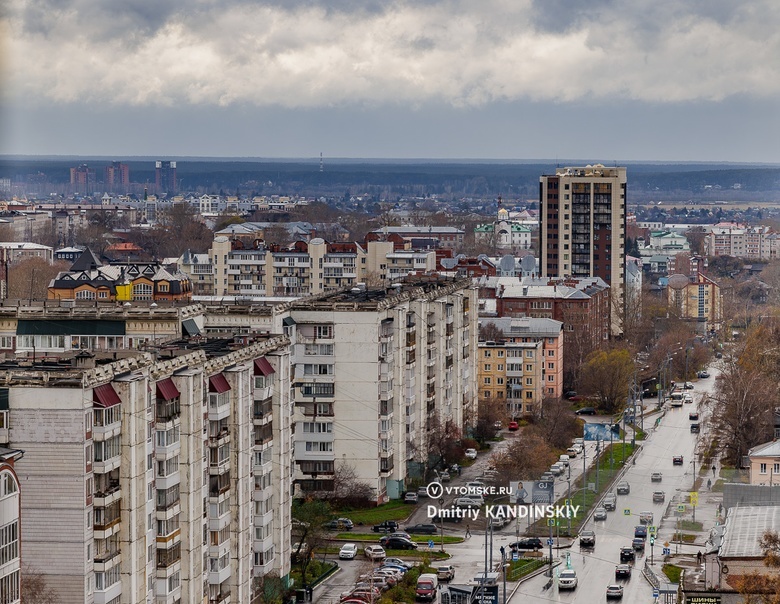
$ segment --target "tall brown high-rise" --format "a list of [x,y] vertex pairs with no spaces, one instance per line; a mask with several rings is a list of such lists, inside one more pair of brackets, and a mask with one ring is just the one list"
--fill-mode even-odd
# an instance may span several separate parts
[[74,192],[82,194],[88,195],[94,192],[95,178],[95,172],[94,168],[89,168],[87,164],[80,164],[79,166],[70,168],[70,183]]
[[118,161],[114,161],[104,168],[104,184],[106,192],[120,192],[127,193],[130,183],[130,176],[129,165]]
[[155,162],[155,181],[157,194],[170,193],[174,193],[178,191],[176,172],[176,161],[163,161],[159,160]]
[[617,303],[614,308],[621,308],[625,288],[626,167],[606,167],[600,164],[590,166],[557,168],[555,175],[540,176],[540,269],[542,277],[600,277],[609,285]]

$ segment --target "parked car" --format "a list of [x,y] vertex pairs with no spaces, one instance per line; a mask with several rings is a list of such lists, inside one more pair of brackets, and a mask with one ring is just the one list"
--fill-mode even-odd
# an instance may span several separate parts
[[476,449],[472,448],[467,448],[464,453],[465,457],[472,460],[477,458],[477,453]]
[[620,562],[622,563],[633,562],[635,559],[635,553],[633,547],[622,547],[620,550]]
[[437,534],[438,530],[437,526],[434,524],[418,524],[405,527],[405,531],[410,534],[426,534],[433,535]]
[[577,392],[572,390],[571,390],[564,393],[564,397],[569,400],[577,396]]
[[428,497],[427,486],[427,485],[423,486],[419,486],[417,490],[418,498],[423,497]]
[[618,564],[615,569],[615,576],[616,580],[620,580],[625,579],[627,580],[631,578],[632,566],[627,564]]
[[390,520],[386,520],[379,524],[373,526],[372,531],[379,533],[389,533],[393,532],[397,530],[399,526],[397,522]]
[[645,548],[645,540],[637,537],[632,540],[632,546],[634,550],[639,552],[643,552]]
[[579,535],[579,541],[580,547],[594,547],[596,542],[596,533],[592,530],[582,530]]
[[384,560],[384,565],[392,565],[404,567],[407,569],[411,569],[414,565],[399,558],[393,557],[389,557]]
[[401,566],[394,564],[388,563],[387,558],[383,562],[379,569],[388,569],[393,570],[400,574],[400,575],[404,575],[410,569],[405,566]]
[[636,527],[635,525],[634,537],[637,538],[645,539],[647,536],[647,527],[643,525],[637,525]]
[[517,431],[519,428],[519,423],[516,421],[510,421],[508,425],[508,430],[511,431]]
[[500,421],[502,420],[498,420],[494,422],[494,428],[497,430],[502,430],[503,428],[503,423]]
[[451,479],[450,473],[446,470],[445,470],[439,473],[439,479],[443,482],[449,482]]
[[385,536],[386,537],[394,537],[401,538],[409,540],[412,540],[411,536],[408,532],[402,531],[397,531]]
[[665,500],[665,492],[663,491],[655,491],[653,494],[653,502],[664,502]]
[[366,545],[364,548],[364,553],[367,558],[373,561],[377,560],[381,560],[385,559],[386,555],[384,548],[380,545]]
[[606,508],[602,507],[598,507],[594,510],[593,519],[596,521],[607,520],[607,512]]
[[692,382],[686,381],[688,382],[684,382],[683,387],[681,388],[691,390],[689,389],[694,389],[694,385]]
[[509,544],[509,548],[512,550],[538,550],[543,548],[543,545],[541,539],[534,537],[526,537],[514,542]]
[[595,415],[596,411],[594,407],[583,407],[581,408],[576,410],[575,413],[577,415]]
[[436,569],[437,576],[440,581],[452,581],[455,577],[455,567],[451,565],[438,565]]
[[357,543],[345,543],[341,548],[339,552],[339,559],[354,559],[358,552],[359,551]]
[[681,456],[673,456],[672,462],[673,460],[673,465],[683,465],[683,456],[679,455]]
[[619,495],[626,495],[630,494],[630,485],[627,481],[623,481],[617,484],[616,493]]
[[386,536],[380,539],[380,543],[384,549],[403,550],[417,550],[417,544],[408,539],[402,537]]
[[457,497],[454,502],[455,507],[459,508],[470,509],[476,509],[480,508],[483,503],[478,499],[474,497]]
[[549,471],[551,473],[555,476],[558,476],[563,473],[564,469],[563,465],[558,462],[552,464]]
[[436,574],[430,573],[424,573],[419,576],[415,592],[417,600],[428,600],[432,601],[437,599],[438,595],[438,578]]
[[623,586],[618,584],[612,584],[607,586],[606,591],[606,599],[622,599],[623,595]]
[[661,482],[662,480],[662,473],[660,472],[653,472],[651,475],[651,482]]
[[365,574],[358,577],[361,583],[370,585],[379,588],[382,592],[388,589],[394,585],[395,581],[390,580],[386,576],[370,574]]
[[414,504],[418,503],[418,498],[419,500],[418,494],[415,492],[407,492],[404,497],[404,503],[409,503]]
[[553,481],[555,477],[552,472],[547,471],[543,473],[540,478],[540,481],[544,482],[547,481]]
[[350,519],[346,518],[338,518],[328,522],[323,526],[328,530],[345,530],[349,531],[353,529],[354,525]]
[[291,559],[293,562],[297,562],[307,557],[309,553],[309,547],[308,543],[304,542],[297,542],[292,545],[291,550]]
[[575,589],[577,585],[577,577],[575,569],[567,569],[561,571],[558,578],[558,586],[559,590],[564,589]]

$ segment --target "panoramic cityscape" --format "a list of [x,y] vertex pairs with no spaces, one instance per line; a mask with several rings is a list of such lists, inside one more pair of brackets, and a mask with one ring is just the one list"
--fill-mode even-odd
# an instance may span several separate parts
[[12,2],[0,14],[4,59],[0,66],[0,545],[0,604],[413,604],[593,603],[730,604],[777,601],[780,586],[780,219],[779,8],[772,3],[518,2],[296,0],[250,3]]

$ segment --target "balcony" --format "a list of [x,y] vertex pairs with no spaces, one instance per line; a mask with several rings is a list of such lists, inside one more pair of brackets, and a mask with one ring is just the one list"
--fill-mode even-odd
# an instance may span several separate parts
[[269,398],[262,400],[254,400],[253,405],[253,419],[255,425],[261,425],[272,419],[272,414],[273,408],[271,399]]
[[94,556],[93,561],[95,565],[94,572],[104,572],[114,566],[116,562],[119,562],[119,556],[122,550],[116,549],[99,553]]
[[121,490],[118,483],[103,490],[94,493],[93,504],[95,508],[102,507],[107,507],[121,499]]
[[[231,565],[227,564],[224,568],[217,570],[213,571],[209,570],[208,575],[208,582],[212,585],[218,585],[228,580],[231,576]],[[209,600],[212,602],[222,602],[225,600]],[[229,592],[227,595],[229,596]]]
[[218,434],[214,435],[209,435],[209,446],[213,447],[222,445],[230,443],[230,431],[228,427],[223,427]]
[[230,591],[225,591],[215,596],[209,598],[209,604],[231,604],[231,595]]

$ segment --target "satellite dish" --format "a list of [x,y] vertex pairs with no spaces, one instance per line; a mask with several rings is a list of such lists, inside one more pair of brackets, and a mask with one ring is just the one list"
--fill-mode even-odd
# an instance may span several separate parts
[[683,274],[673,274],[668,279],[668,284],[672,289],[677,290],[681,290],[685,288],[689,283],[689,277]]

